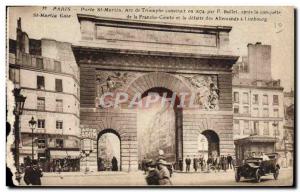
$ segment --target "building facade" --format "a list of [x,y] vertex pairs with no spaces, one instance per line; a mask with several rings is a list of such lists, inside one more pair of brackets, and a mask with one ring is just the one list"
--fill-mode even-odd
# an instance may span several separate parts
[[[9,78],[14,84],[15,88],[20,88],[22,93],[26,98],[23,114],[20,119],[21,134],[20,149],[20,164],[24,163],[24,159],[28,157],[39,160],[45,171],[53,169],[53,160],[58,162],[62,161],[66,158],[72,159],[73,165],[77,164],[77,170],[79,166],[80,131],[79,126],[80,93],[79,78],[79,69],[74,58],[70,43],[60,42],[54,40],[46,39],[37,40],[35,39],[30,39],[26,33],[22,31],[21,24],[21,18],[18,20],[16,40],[9,39]],[[28,122],[33,118],[36,122],[33,132]],[[32,144],[34,149],[32,155]]]
[[294,125],[295,125],[294,120],[295,115],[294,102],[294,91],[292,90],[289,92],[284,92],[284,117],[285,115],[284,124],[284,149],[286,161],[286,166],[291,167],[293,167],[294,159],[294,149],[295,145],[294,140],[295,136]]
[[234,139],[239,139],[253,135],[268,137],[272,137],[277,140],[275,150],[276,152],[280,153],[281,161],[283,161],[284,153],[282,143],[284,139],[284,102],[283,87],[280,86],[280,80],[273,80],[271,74],[271,46],[267,45],[262,45],[260,42],[255,44],[248,44],[248,56],[244,57],[234,66],[233,91],[233,125]]
[[[114,93],[123,92],[128,94],[129,101],[136,95],[147,96],[149,92],[185,93],[197,95],[194,99],[188,98],[199,104],[197,108],[192,109],[179,107],[174,109],[175,117],[172,125],[175,133],[173,158],[168,151],[172,151],[170,146],[165,151],[177,166],[188,156],[199,155],[198,141],[199,134],[203,134],[209,142],[208,150],[210,154],[234,154],[234,150],[232,126],[232,66],[238,58],[231,53],[229,43],[229,33],[232,27],[222,26],[193,26],[156,23],[115,19],[111,19],[79,14],[78,18],[80,25],[82,40],[77,44],[72,46],[76,60],[80,67],[81,100],[80,105],[80,125],[83,139],[90,140],[89,145],[83,147],[89,155],[85,159],[90,170],[97,171],[97,159],[101,158],[97,152],[99,137],[108,132],[116,134],[120,140],[120,160],[122,172],[138,169],[139,152],[138,137],[137,132],[140,112],[135,108],[130,108],[126,102],[121,104],[117,103],[117,107],[103,108],[99,100],[104,95],[110,92]],[[158,152],[151,151],[147,154],[155,153],[158,158]],[[168,139],[170,138],[166,136],[160,139]],[[164,143],[164,140],[157,143]]]

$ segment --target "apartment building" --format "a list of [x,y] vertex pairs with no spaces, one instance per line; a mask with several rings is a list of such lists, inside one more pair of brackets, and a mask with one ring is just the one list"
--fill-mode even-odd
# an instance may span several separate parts
[[[14,84],[15,88],[20,88],[22,93],[26,98],[23,115],[20,118],[21,139],[20,144],[20,164],[24,163],[24,159],[28,157],[38,159],[46,171],[52,169],[53,162],[65,161],[63,159],[73,159],[73,163],[79,165],[80,132],[79,123],[80,97],[79,94],[80,89],[79,84],[79,69],[74,58],[70,43],[60,42],[49,39],[31,39],[26,32],[22,32],[21,19],[18,19],[16,40],[9,39],[9,78]],[[33,132],[29,122],[32,118],[36,121]],[[32,144],[34,149],[32,155]]]

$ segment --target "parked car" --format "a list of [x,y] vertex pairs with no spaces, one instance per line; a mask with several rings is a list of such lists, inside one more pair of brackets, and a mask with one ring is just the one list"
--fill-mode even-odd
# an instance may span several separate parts
[[266,153],[264,157],[252,157],[245,160],[244,161],[240,166],[236,166],[235,169],[235,178],[236,182],[240,181],[241,177],[243,177],[247,179],[255,179],[257,183],[261,181],[261,177],[266,175],[273,174],[274,179],[276,180],[278,179],[280,166],[277,164],[278,154],[276,153],[270,153],[272,154],[267,154]]

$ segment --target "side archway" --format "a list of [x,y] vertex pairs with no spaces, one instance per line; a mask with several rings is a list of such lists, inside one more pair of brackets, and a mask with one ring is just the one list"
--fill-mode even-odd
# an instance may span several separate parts
[[97,140],[97,170],[100,171],[105,171],[109,170],[114,171],[120,171],[122,170],[121,143],[121,137],[117,131],[113,129],[104,129],[98,133]]
[[217,156],[215,155],[219,156],[220,154],[220,149],[219,144],[220,146],[220,140],[218,135],[215,131],[211,130],[206,130],[200,133],[205,136],[207,140],[208,144],[208,155],[211,156]]

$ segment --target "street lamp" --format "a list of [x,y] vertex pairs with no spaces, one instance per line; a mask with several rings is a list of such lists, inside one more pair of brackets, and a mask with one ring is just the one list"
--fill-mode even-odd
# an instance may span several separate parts
[[21,94],[20,93],[21,89],[15,88],[13,91],[14,96],[15,100],[15,107],[13,112],[15,116],[14,128],[15,132],[14,131],[15,137],[15,163],[17,171],[16,178],[16,180],[20,182],[21,176],[20,178],[19,172],[20,174],[19,165],[19,151],[20,135],[19,116],[22,115],[25,101],[27,99]]
[[35,122],[34,117],[32,117],[30,121],[28,122],[29,124],[30,129],[31,127],[32,133],[32,161],[34,158],[34,130],[36,126],[36,120]]
[[275,143],[274,153],[275,152],[276,152],[277,136],[277,129],[278,123],[274,121],[272,125],[273,125],[274,129]]

